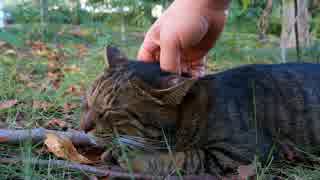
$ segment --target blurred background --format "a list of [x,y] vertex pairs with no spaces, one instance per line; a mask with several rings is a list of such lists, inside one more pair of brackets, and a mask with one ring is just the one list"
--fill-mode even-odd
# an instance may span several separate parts
[[[0,28],[2,28],[0,39],[18,48],[22,48],[28,46],[26,42],[40,41],[52,45],[63,45],[67,48],[76,44],[81,44],[90,50],[96,50],[111,42],[123,48],[131,57],[135,57],[137,50],[143,38],[144,33],[169,4],[173,0],[1,0],[0,5]],[[294,23],[297,19],[299,27],[301,58],[305,61],[319,61],[319,48],[320,26],[320,0],[298,0],[298,18],[295,17],[294,1],[256,0],[233,0],[229,15],[229,19],[225,31],[216,47],[211,51],[208,57],[209,61],[217,61],[217,66],[221,63],[222,68],[245,63],[256,62],[285,62],[297,60],[295,49],[296,43],[294,33]]]

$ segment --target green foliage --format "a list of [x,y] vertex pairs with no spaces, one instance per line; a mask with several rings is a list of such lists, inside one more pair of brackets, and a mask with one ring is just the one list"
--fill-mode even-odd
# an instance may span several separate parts
[[251,0],[242,0],[243,10],[247,10],[251,2]]
[[24,23],[39,22],[40,20],[40,8],[35,8],[31,2],[23,2],[23,3],[15,5],[16,6],[7,7],[6,10],[11,13],[12,16],[16,23]]
[[15,47],[21,47],[25,44],[24,43],[21,38],[21,36],[16,35],[18,34],[13,34],[9,32],[0,30],[0,40],[3,41],[4,41]]

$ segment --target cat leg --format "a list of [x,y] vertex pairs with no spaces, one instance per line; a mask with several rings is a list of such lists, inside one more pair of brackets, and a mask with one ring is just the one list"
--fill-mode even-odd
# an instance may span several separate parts
[[121,167],[127,170],[132,170],[133,172],[137,172],[156,175],[161,176],[174,175],[178,175],[205,174],[205,156],[203,150],[188,150],[190,151],[167,153],[169,152],[143,153],[137,154],[134,156],[127,157],[127,159],[122,157],[118,159],[118,161]]

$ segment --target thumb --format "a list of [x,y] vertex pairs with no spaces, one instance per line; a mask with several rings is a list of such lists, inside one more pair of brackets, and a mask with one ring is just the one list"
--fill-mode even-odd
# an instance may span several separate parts
[[147,41],[145,40],[141,46],[138,53],[138,60],[140,60],[146,62],[153,62],[159,59],[159,55],[160,47],[155,42],[151,41]]
[[146,62],[153,62],[157,60],[159,60],[160,45],[159,44],[159,29],[154,26],[153,26],[146,35],[144,40],[139,50],[138,55],[138,60],[140,60]]
[[179,42],[177,35],[176,37],[174,33],[173,34],[162,36],[161,34],[161,39],[160,44],[161,48],[160,57],[160,66],[162,70],[174,73],[181,74],[181,51],[180,40]]

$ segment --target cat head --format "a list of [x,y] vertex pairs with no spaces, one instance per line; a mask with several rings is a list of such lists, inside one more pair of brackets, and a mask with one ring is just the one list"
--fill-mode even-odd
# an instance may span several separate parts
[[109,66],[105,68],[105,71],[96,79],[87,92],[83,104],[83,112],[81,122],[81,128],[86,131],[95,130],[95,135],[99,138],[110,138],[111,136],[128,137],[146,137],[152,139],[159,138],[162,134],[162,128],[175,127],[179,116],[178,109],[184,98],[196,81],[195,79],[161,71],[159,63],[146,63],[139,61],[131,61],[115,47],[106,47],[106,62]]

